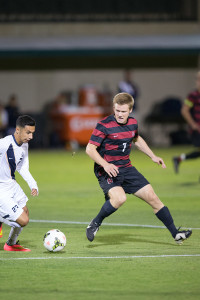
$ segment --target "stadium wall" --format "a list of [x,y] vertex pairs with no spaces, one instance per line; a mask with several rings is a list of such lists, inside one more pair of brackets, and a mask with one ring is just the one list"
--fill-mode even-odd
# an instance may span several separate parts
[[[91,70],[41,71],[8,71],[0,72],[1,92],[0,98],[5,104],[8,98],[11,93],[17,93],[20,107],[23,112],[31,111],[32,112],[39,112],[46,102],[51,101],[60,91],[67,90],[76,92],[81,86],[88,84],[92,84],[102,91],[106,84],[114,95],[117,91],[117,84],[123,77],[123,69],[113,69],[111,70]],[[141,119],[149,112],[154,103],[170,96],[180,97],[183,100],[189,91],[194,88],[195,80],[195,75],[196,69],[193,68],[189,69],[150,69],[146,70],[140,69],[134,69],[133,78],[139,87],[140,91],[139,104],[139,108],[138,112]]]
[[9,36],[16,37],[21,36],[19,37],[27,36],[31,37],[52,36],[57,36],[61,35],[70,36],[93,36],[104,35],[108,36],[117,34],[118,35],[150,35],[191,34],[199,34],[200,28],[200,21],[196,22],[166,22],[160,23],[156,22],[150,23],[138,22],[130,23],[132,22],[122,23],[42,23],[36,24],[38,23],[4,24],[0,24],[0,36],[9,37]]

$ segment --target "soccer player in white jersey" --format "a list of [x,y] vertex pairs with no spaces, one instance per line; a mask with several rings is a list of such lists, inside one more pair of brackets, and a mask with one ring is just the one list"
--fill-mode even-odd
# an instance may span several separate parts
[[4,246],[4,251],[23,251],[27,252],[31,250],[23,247],[17,241],[18,236],[21,232],[23,227],[27,225],[29,221],[29,212],[26,203],[29,200],[15,179],[15,170],[19,173],[28,184],[31,190],[31,196],[38,196],[38,187],[36,182],[29,171],[28,146],[28,142],[33,138],[33,134],[35,131],[35,120],[27,115],[21,115],[16,122],[16,129],[14,135],[9,135],[1,139],[0,140],[0,238],[2,235],[2,222],[12,227],[7,241]]

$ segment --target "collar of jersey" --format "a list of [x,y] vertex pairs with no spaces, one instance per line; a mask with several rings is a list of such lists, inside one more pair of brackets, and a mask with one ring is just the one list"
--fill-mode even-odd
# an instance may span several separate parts
[[15,140],[14,133],[12,136],[16,144],[16,145],[20,147],[21,145],[17,143],[16,138]]
[[124,124],[118,123],[116,119],[114,114],[113,113],[113,117],[117,124],[121,126],[127,125],[129,118],[129,116],[126,123]]

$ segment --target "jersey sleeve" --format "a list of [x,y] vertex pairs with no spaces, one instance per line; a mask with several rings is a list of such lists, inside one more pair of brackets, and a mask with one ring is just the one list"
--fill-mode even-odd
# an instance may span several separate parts
[[5,139],[0,139],[0,158],[3,154],[4,153],[6,152],[6,146],[4,140]]
[[1,161],[8,148],[9,144],[6,140],[5,142],[5,138],[1,138],[3,139],[0,139],[0,164],[1,162]]
[[135,134],[136,135],[133,137],[137,139],[139,135],[138,128],[135,132]]
[[93,131],[91,137],[89,141],[90,144],[93,144],[97,146],[98,147],[99,147],[105,138],[106,136],[106,129],[100,122],[98,123],[97,123],[96,127]]
[[134,140],[138,140],[137,139],[139,135],[138,127],[138,123],[137,122],[137,127],[135,131]]
[[185,104],[191,108],[194,106],[194,97],[192,93],[190,93],[184,101],[184,105]]
[[28,145],[25,150],[25,154],[21,162],[18,164],[17,169],[18,172],[23,178],[27,183],[32,191],[32,189],[37,189],[38,192],[38,187],[36,182],[31,174],[29,170],[29,166],[28,151]]

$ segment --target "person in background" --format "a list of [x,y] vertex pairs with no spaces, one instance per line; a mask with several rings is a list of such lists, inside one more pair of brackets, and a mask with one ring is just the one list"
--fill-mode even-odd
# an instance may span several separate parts
[[137,85],[134,83],[133,79],[133,75],[131,74],[131,70],[126,70],[124,73],[124,80],[120,81],[118,85],[118,92],[120,93],[124,92],[130,94],[133,98],[135,102],[134,103],[134,111],[136,111],[138,107],[137,103],[139,92]]
[[15,94],[12,94],[9,98],[8,103],[5,108],[8,114],[8,122],[7,135],[13,134],[15,131],[15,129],[16,121],[19,115],[19,111],[17,97]]
[[0,101],[0,138],[4,137],[5,135],[6,129],[8,125],[8,114],[4,107],[2,103]]
[[188,124],[190,128],[190,132],[192,143],[196,149],[196,150],[191,152],[187,154],[183,153],[181,155],[173,157],[173,162],[175,173],[179,172],[180,163],[185,160],[194,159],[199,158],[200,156],[200,71],[197,72],[196,83],[196,89],[189,94],[185,100],[181,111],[183,117],[186,121]]

